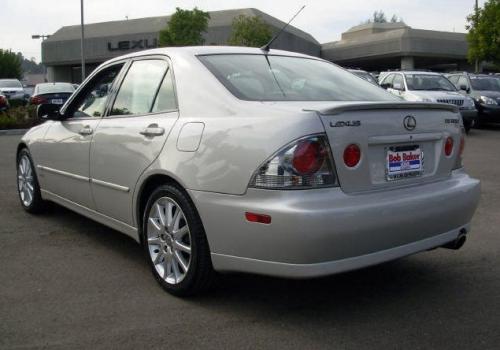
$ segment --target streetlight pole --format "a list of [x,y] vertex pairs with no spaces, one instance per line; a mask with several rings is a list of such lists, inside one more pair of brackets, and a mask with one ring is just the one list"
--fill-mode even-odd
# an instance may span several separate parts
[[[477,32],[478,18],[478,0],[475,0],[475,5],[474,26]],[[477,57],[476,56],[475,63],[475,72],[476,74],[479,73],[479,61]],[[476,40],[476,45],[477,43],[477,38]]]
[[84,7],[83,0],[81,0],[81,49],[81,78],[82,82],[84,81],[85,77],[85,66],[84,47]]

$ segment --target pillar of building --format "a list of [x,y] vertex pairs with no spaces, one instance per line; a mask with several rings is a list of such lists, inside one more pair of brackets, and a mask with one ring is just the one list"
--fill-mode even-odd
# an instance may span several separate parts
[[404,56],[406,57],[401,57],[401,65],[400,69],[403,70],[412,70],[415,68],[414,63],[414,58],[410,56]]

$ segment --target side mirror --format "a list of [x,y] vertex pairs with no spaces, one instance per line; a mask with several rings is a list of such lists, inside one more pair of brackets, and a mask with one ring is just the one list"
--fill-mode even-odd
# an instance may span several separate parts
[[465,84],[461,84],[459,87],[459,91],[460,90],[468,92],[468,89],[466,85]]
[[388,83],[383,83],[379,85],[384,89],[387,89],[391,87],[392,86]]
[[46,120],[60,120],[64,119],[58,108],[56,108],[46,105],[39,105],[37,108],[37,116],[39,119]]

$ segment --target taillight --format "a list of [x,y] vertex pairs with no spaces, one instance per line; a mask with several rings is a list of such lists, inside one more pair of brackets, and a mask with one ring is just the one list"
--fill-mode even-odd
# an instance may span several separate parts
[[259,168],[253,176],[248,187],[272,189],[297,189],[338,186],[334,165],[326,135],[313,135],[297,140],[286,146],[271,157],[264,163]]
[[44,97],[40,96],[34,96],[30,98],[30,103],[34,105],[38,105],[43,103],[47,103],[47,101]]
[[349,144],[345,149],[343,155],[344,162],[347,167],[355,167],[359,162],[361,158],[361,151],[359,147],[355,144]]
[[320,169],[324,161],[327,154],[327,150],[322,143],[318,141],[308,140],[303,140],[298,142],[293,153],[292,165],[296,172],[301,175],[307,175],[315,173]]
[[444,149],[445,155],[449,157],[452,153],[453,151],[453,147],[454,143],[453,138],[449,136],[445,141],[445,144]]

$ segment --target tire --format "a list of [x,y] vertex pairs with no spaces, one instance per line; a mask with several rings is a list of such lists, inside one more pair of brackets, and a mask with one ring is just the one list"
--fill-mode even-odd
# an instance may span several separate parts
[[152,192],[148,200],[143,216],[142,241],[146,255],[154,276],[160,285],[168,292],[177,296],[188,296],[198,294],[208,289],[213,283],[215,274],[211,262],[209,246],[201,220],[193,203],[181,188],[175,185],[162,185]]
[[469,133],[472,127],[472,124],[469,120],[468,122],[464,122],[464,127],[466,134],[470,134]]
[[25,147],[19,151],[17,158],[17,190],[21,205],[29,213],[35,214],[43,212],[47,206],[46,202],[41,198],[40,188],[36,173],[30,153]]

